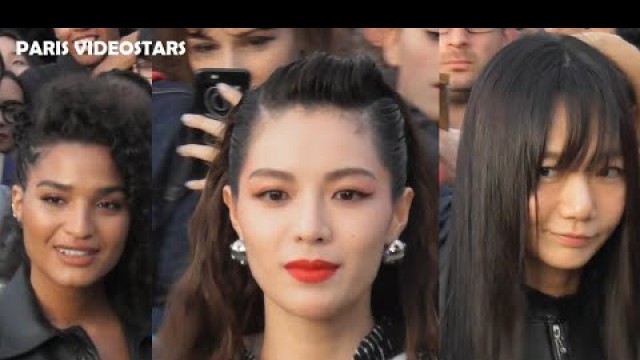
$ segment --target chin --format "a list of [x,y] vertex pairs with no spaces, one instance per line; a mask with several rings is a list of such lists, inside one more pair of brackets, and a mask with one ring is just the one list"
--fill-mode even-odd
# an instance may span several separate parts
[[288,302],[282,306],[286,311],[299,317],[311,320],[316,320],[321,321],[330,319],[334,317],[338,314],[340,307],[335,298],[336,297],[323,299],[318,296],[314,297],[300,297],[292,301],[294,299],[285,300]]
[[93,286],[100,282],[103,277],[96,273],[92,271],[77,272],[65,272],[57,274],[53,277],[54,281],[59,285],[64,287],[75,288],[88,288]]
[[566,271],[582,269],[588,262],[591,258],[591,256],[583,255],[578,255],[577,254],[570,256],[557,256],[550,259],[543,261],[549,266],[561,270],[566,270]]

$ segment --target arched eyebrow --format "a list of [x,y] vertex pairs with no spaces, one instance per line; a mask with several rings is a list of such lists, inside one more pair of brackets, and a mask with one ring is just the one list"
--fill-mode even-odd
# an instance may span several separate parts
[[[48,187],[53,188],[57,190],[65,192],[69,192],[73,190],[73,186],[68,184],[59,183],[51,180],[41,180],[36,186],[36,188],[41,187]],[[114,186],[110,186],[99,188],[96,192],[102,196],[105,196],[116,192],[120,192],[126,195],[126,189],[122,186],[116,185]]]
[[[374,173],[366,169],[358,167],[348,167],[335,170],[330,172],[325,175],[325,180],[331,182],[347,177],[354,176],[364,176],[376,180],[378,180]],[[295,180],[295,176],[288,172],[280,170],[268,168],[261,168],[254,171],[249,175],[249,179],[257,177],[270,177],[280,179],[285,181],[292,182]]]

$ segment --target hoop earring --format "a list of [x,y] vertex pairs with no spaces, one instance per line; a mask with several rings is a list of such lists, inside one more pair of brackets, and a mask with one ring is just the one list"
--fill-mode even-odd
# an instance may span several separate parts
[[404,258],[405,254],[406,247],[406,243],[398,239],[396,239],[389,245],[385,249],[383,255],[383,264],[392,264],[400,262]]
[[242,265],[246,265],[246,250],[244,241],[241,239],[237,239],[230,245],[231,253],[231,258],[236,261],[240,263]]

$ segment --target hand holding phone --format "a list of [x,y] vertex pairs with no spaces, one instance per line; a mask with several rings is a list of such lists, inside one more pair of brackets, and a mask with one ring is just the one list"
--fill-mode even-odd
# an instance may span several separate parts
[[219,120],[224,119],[235,104],[232,104],[221,95],[217,85],[222,83],[231,87],[242,93],[246,92],[249,88],[250,84],[250,73],[244,69],[217,69],[207,68],[196,71],[194,78],[195,95],[194,100],[194,112]]
[[[179,142],[181,159],[174,170],[172,184],[176,191],[170,191],[171,198],[176,198],[182,195],[186,181],[188,189],[199,190],[204,189],[205,178],[211,162],[217,153],[215,146],[206,143],[205,138],[220,139],[224,129],[224,120],[230,109],[239,102],[244,92],[249,89],[250,81],[249,71],[236,69],[203,69],[195,73],[194,84],[194,101],[193,110],[195,114],[189,116],[193,121],[187,121],[182,129]],[[218,89],[218,84],[226,84],[229,88]]]

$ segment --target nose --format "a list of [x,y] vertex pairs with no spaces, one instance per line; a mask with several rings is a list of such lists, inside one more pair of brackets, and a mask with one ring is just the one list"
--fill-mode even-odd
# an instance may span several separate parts
[[329,225],[327,220],[326,207],[320,199],[312,198],[312,196],[308,196],[304,199],[301,199],[298,209],[299,209],[296,222],[295,233],[296,241],[301,242],[318,243],[330,241],[331,233]]
[[79,204],[79,203],[69,207],[65,215],[65,230],[68,235],[78,239],[89,239],[93,234],[94,227],[92,211],[89,205],[85,204]]
[[447,34],[441,37],[441,40],[444,36],[444,39],[448,45],[458,46],[462,46],[468,44],[469,38],[469,34],[465,28],[450,28]]
[[568,219],[579,220],[586,220],[595,216],[596,208],[589,179],[584,173],[575,173],[569,175],[561,191],[560,215]]
[[224,68],[238,68],[242,67],[240,63],[240,58],[235,50],[231,47],[225,47],[221,50],[221,54],[219,67]]

